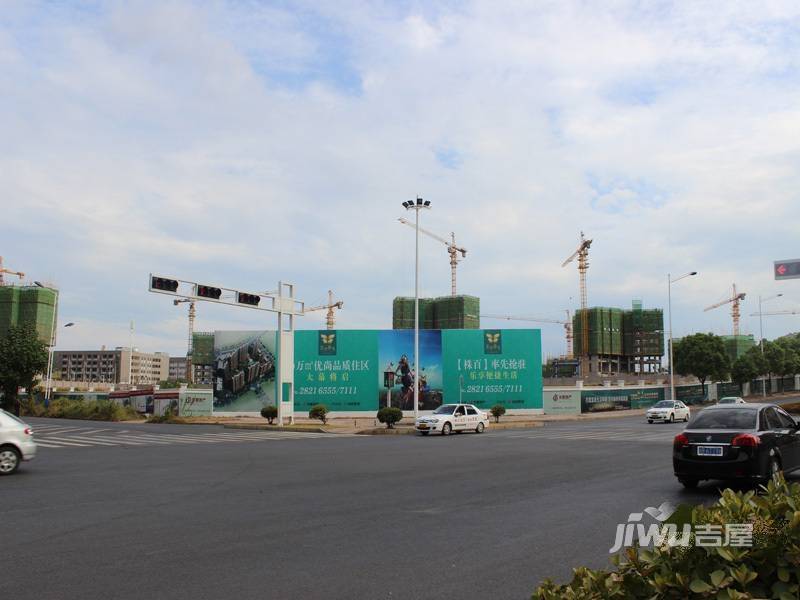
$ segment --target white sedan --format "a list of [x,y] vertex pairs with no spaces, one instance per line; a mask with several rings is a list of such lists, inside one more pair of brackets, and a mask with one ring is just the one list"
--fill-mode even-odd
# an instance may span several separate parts
[[718,402],[718,404],[744,404],[746,403],[743,398],[739,397],[722,397]]
[[417,418],[415,422],[415,429],[423,435],[427,435],[431,432],[437,432],[448,436],[451,432],[474,431],[481,434],[489,424],[488,414],[469,404],[445,404],[436,409],[433,414]]
[[33,439],[33,430],[25,422],[0,408],[0,476],[9,475],[15,472],[22,461],[32,460],[36,456],[37,447]]
[[652,423],[656,421],[672,422],[679,421],[689,421],[691,415],[690,410],[682,401],[663,400],[658,402],[645,412],[648,423]]

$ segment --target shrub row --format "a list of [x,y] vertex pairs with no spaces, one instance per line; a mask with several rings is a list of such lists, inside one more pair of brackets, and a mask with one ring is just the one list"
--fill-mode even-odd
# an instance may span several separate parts
[[25,414],[29,416],[91,420],[106,421],[119,421],[136,419],[140,417],[134,409],[120,405],[110,400],[84,400],[57,398],[50,401],[46,408],[42,402],[31,402],[23,404],[22,408]]

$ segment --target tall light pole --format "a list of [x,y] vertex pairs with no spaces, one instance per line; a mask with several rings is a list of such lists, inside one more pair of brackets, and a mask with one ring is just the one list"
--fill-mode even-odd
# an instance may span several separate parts
[[419,350],[419,216],[420,210],[426,209],[430,209],[431,201],[425,201],[421,198],[417,196],[416,201],[407,201],[401,204],[408,210],[415,210],[415,317],[414,340],[414,358],[415,362],[414,385],[414,416],[418,418],[419,410],[419,378],[421,367],[421,360]]
[[[759,343],[762,355],[764,355],[764,342],[763,325],[762,306],[763,302],[766,302],[777,298],[783,296],[783,293],[778,293],[778,294],[762,299],[760,294],[758,298],[759,305],[759,309],[760,339],[760,343]],[[766,397],[765,381],[762,380],[762,397]]]
[[[49,401],[51,393],[54,349],[56,338],[56,318],[58,305],[59,293],[59,289],[54,289],[55,294],[55,298],[51,323],[51,335],[48,352],[48,363],[46,372],[45,395],[45,401]],[[33,281],[37,287],[46,288],[46,286],[39,281]],[[69,322],[63,326],[68,327],[74,326],[74,322]]]
[[680,280],[688,277],[697,275],[697,271],[692,271],[674,279],[672,279],[670,273],[667,274],[668,290],[668,302],[669,324],[669,361],[670,383],[670,399],[675,401],[674,376],[673,347],[672,317],[671,302],[671,288],[672,284]]

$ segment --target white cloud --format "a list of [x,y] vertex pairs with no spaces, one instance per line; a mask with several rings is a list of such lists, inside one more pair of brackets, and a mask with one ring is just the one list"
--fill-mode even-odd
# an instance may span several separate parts
[[[734,281],[752,297],[779,288],[771,280],[771,260],[794,256],[800,130],[796,4],[776,1],[756,10],[751,3],[499,3],[441,4],[414,11],[378,4],[298,5],[290,9],[255,3],[101,3],[94,12],[17,3],[0,22],[0,82],[9,93],[0,100],[0,125],[7,134],[0,148],[3,255],[24,270],[58,280],[64,290],[64,310],[82,323],[80,343],[117,345],[130,317],[168,351],[179,351],[185,342],[170,305],[144,292],[144,277],[154,269],[251,289],[272,287],[279,278],[294,280],[305,299],[322,298],[330,287],[346,302],[338,316],[341,327],[389,327],[391,297],[413,292],[413,233],[395,222],[402,201],[420,194],[435,204],[422,225],[443,235],[453,231],[470,252],[458,271],[460,290],[480,296],[485,311],[549,316],[577,304],[577,273],[559,265],[575,248],[581,228],[594,238],[589,275],[589,302],[627,306],[633,296],[657,307],[666,302],[665,273],[697,269],[702,275],[681,287],[675,298],[675,331],[729,327],[727,311],[701,312]],[[449,293],[449,265],[443,246],[424,240],[422,289],[431,294]],[[216,312],[213,322],[241,326],[264,321]],[[563,343],[560,329],[544,329],[545,351],[558,351]],[[774,334],[791,329],[795,323],[774,321]],[[448,165],[437,160],[438,150],[459,158]],[[317,312],[305,325],[319,327],[325,315]]]

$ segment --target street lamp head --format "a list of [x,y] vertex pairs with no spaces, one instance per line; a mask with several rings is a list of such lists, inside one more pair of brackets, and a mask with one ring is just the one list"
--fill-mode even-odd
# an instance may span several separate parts
[[73,322],[69,322],[64,325],[65,329],[67,327],[71,327],[75,325],[75,323]]
[[423,204],[423,200],[421,197],[417,197],[416,202],[416,203],[418,206],[422,206]]
[[431,202],[429,201],[424,201],[424,206],[426,207],[430,207]]
[[44,285],[40,282],[38,281],[34,281],[34,284],[39,287],[42,287],[43,289]]
[[693,276],[697,275],[697,271],[693,271],[688,274],[691,276]]

